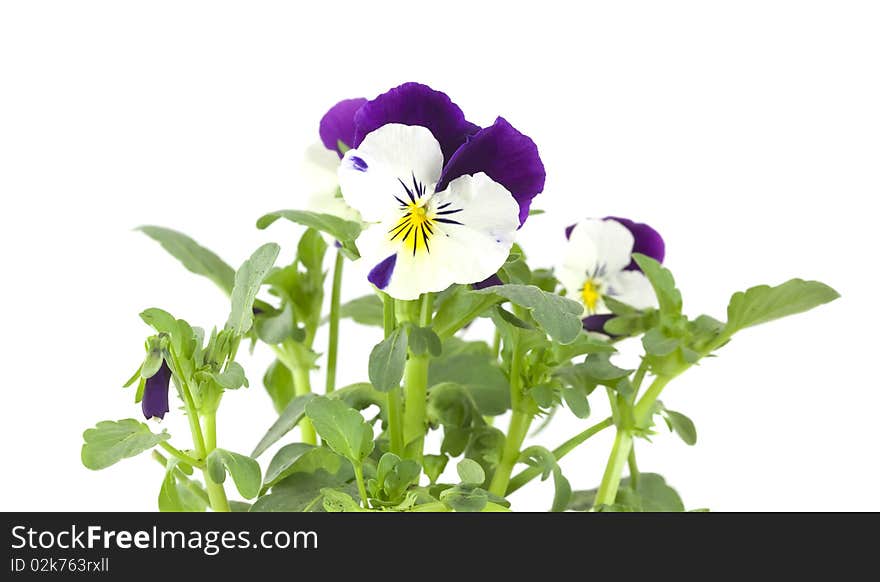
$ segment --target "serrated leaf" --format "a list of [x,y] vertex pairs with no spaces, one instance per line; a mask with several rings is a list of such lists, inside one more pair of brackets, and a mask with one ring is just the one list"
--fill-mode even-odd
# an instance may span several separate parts
[[249,331],[253,322],[253,305],[260,287],[279,254],[280,248],[276,243],[268,243],[258,248],[242,265],[235,275],[235,282],[231,297],[232,308],[225,327],[242,336]]
[[254,458],[256,458],[295,427],[305,415],[306,405],[317,396],[311,393],[296,397],[290,402],[257,445],[251,455]]
[[519,460],[528,464],[533,467],[541,469],[542,473],[541,479],[546,480],[552,473],[554,480],[554,486],[555,492],[551,512],[562,512],[568,507],[572,492],[569,482],[563,475],[555,457],[552,452],[543,447],[537,446],[530,446],[521,453]]
[[227,473],[231,476],[236,488],[243,497],[247,499],[255,498],[259,493],[262,481],[261,470],[259,465],[253,458],[223,449],[217,448],[210,453],[207,458],[207,467],[210,478],[217,483],[223,483]]
[[356,411],[340,400],[323,397],[316,397],[309,402],[306,407],[306,414],[311,419],[316,431],[329,447],[355,464],[362,462],[369,454],[374,446],[372,429],[365,421],[360,413]]
[[533,285],[523,285],[507,284],[472,292],[476,294],[489,295],[493,294],[504,298],[521,307],[528,309],[539,326],[552,338],[559,343],[566,344],[575,340],[583,328],[581,318],[583,307],[578,303],[555,294],[546,292]]
[[280,210],[263,215],[257,222],[257,228],[264,229],[281,218],[321,231],[344,243],[355,240],[362,230],[361,225],[356,222],[348,221],[333,215],[299,210]]
[[723,332],[728,336],[743,329],[784,317],[804,312],[841,297],[834,289],[818,281],[805,281],[801,279],[793,279],[774,287],[763,285],[753,287],[744,292],[737,292],[731,297],[727,311],[728,321]]
[[408,341],[408,334],[402,326],[392,332],[388,337],[374,347],[370,355],[368,369],[370,381],[376,389],[383,393],[399,386],[403,376],[407,353]]
[[156,241],[173,256],[180,261],[182,265],[192,273],[206,277],[212,281],[229,296],[232,292],[234,284],[235,271],[216,254],[200,245],[194,240],[180,232],[157,226],[146,225],[137,229]]
[[102,421],[97,423],[96,428],[87,429],[83,434],[84,443],[81,450],[81,458],[83,465],[92,470],[99,470],[110,466],[121,460],[135,456],[152,448],[161,442],[169,439],[170,435],[166,432],[158,434],[153,433],[145,423],[132,419],[126,419],[117,421]]

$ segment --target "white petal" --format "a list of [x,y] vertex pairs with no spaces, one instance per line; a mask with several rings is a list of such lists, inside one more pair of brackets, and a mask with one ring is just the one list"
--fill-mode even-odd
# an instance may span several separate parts
[[[359,238],[357,243],[364,261],[372,267],[396,253],[396,262],[385,292],[397,299],[416,299],[421,293],[442,291],[454,283],[467,284],[479,282],[497,272],[509,254],[519,222],[518,218],[519,208],[509,191],[482,173],[473,176],[467,175],[453,180],[445,191],[433,195],[429,202],[433,233],[429,239],[429,252],[421,245],[415,254],[399,240],[389,241],[389,233],[400,220],[400,212],[390,214],[379,224],[369,227]],[[438,222],[437,218],[456,222]]]
[[597,269],[599,257],[597,245],[589,235],[589,230],[580,230],[577,225],[573,230],[564,250],[562,258],[556,269],[556,276],[566,290],[567,296],[581,302],[581,291],[584,284]]
[[302,178],[302,186],[308,192],[335,192],[338,188],[338,170],[340,159],[336,153],[327,149],[320,142],[309,146],[306,151],[300,167],[300,174]]
[[443,162],[443,156],[438,142],[427,128],[419,126],[408,126],[400,124],[387,124],[368,134],[358,148],[350,150],[345,154],[339,168],[338,176],[343,195],[347,203],[360,212],[366,221],[378,221],[385,217],[389,208],[399,207],[399,200],[410,201],[406,189],[414,190],[414,180],[420,184],[430,193],[439,178]]
[[631,261],[634,238],[631,232],[621,224],[613,220],[588,219],[580,222],[573,229],[570,238],[570,247],[572,252],[587,251],[596,254],[590,257],[590,261],[601,270],[604,266],[604,273],[614,273],[623,270]]
[[609,279],[607,294],[617,300],[638,309],[645,309],[659,306],[656,295],[646,276],[639,271],[628,271],[620,271],[614,277]]

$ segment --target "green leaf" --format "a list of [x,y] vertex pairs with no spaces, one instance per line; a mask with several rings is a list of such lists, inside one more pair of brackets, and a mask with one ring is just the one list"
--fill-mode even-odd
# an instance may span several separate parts
[[629,375],[633,370],[621,369],[610,362],[610,354],[604,353],[590,354],[583,363],[561,367],[554,372],[554,376],[570,387],[581,387],[589,394],[596,385],[602,385],[614,388],[619,380]]
[[444,490],[440,495],[440,500],[456,512],[480,512],[485,508],[489,500],[488,492],[480,488],[458,486]]
[[272,459],[266,472],[263,487],[266,489],[270,488],[276,483],[287,476],[289,470],[305,455],[317,449],[314,445],[303,443],[291,443],[280,448]]
[[565,363],[580,355],[595,353],[612,353],[616,351],[615,347],[606,341],[583,333],[578,336],[575,341],[569,344],[554,344],[553,347],[556,361],[560,363]]
[[263,383],[266,390],[272,400],[274,407],[277,413],[281,414],[295,396],[295,388],[291,372],[286,366],[276,359],[268,368],[263,378]]
[[443,383],[451,383],[463,386],[470,394],[481,414],[491,416],[503,414],[510,406],[510,392],[506,377],[498,365],[489,346],[484,342],[467,342],[454,337],[444,341],[442,355],[431,359],[429,364],[428,385],[433,386]]
[[466,286],[454,286],[451,291],[441,295],[442,302],[438,301],[437,310],[432,323],[433,328],[442,339],[446,339],[450,337],[463,326],[479,316],[493,305],[502,301],[501,297],[493,294],[479,293],[471,290]]
[[84,466],[93,470],[99,470],[110,466],[121,460],[135,456],[154,447],[161,442],[169,439],[170,435],[166,431],[159,434],[153,434],[147,425],[134,419],[126,419],[117,421],[102,421],[97,423],[96,428],[87,429],[83,434],[84,443],[81,452],[81,459]]
[[642,338],[642,343],[646,353],[657,356],[665,356],[670,354],[680,346],[681,342],[678,338],[666,336],[661,329],[656,327],[647,331]]
[[302,328],[297,328],[294,319],[293,307],[291,303],[285,302],[283,310],[272,313],[265,313],[257,315],[255,326],[258,338],[269,345],[276,345],[281,343],[288,339],[292,339],[300,342],[305,339],[305,332]]
[[334,488],[324,488],[320,491],[323,495],[323,507],[326,512],[360,512],[365,511],[352,496],[344,492]]
[[469,485],[479,486],[483,484],[486,478],[484,470],[476,461],[467,458],[461,460],[458,464],[456,468],[462,484]]
[[297,260],[309,271],[320,273],[323,271],[323,262],[328,246],[318,231],[309,227],[305,232],[300,239],[297,248]]
[[350,460],[354,464],[359,463],[369,455],[374,446],[372,429],[364,420],[361,414],[340,400],[323,397],[316,397],[309,402],[306,407],[306,414],[311,420],[316,431],[331,449]]
[[566,404],[571,411],[577,418],[584,419],[588,418],[591,411],[589,401],[588,402],[586,391],[579,387],[571,387],[563,389],[562,394]]
[[438,335],[430,328],[426,328],[413,325],[408,327],[407,334],[408,347],[411,353],[417,356],[421,356],[429,353],[434,357],[440,356],[442,352],[442,344]]
[[834,289],[820,282],[792,279],[778,286],[772,287],[765,285],[753,287],[744,292],[737,292],[731,297],[727,311],[728,320],[724,332],[728,337],[737,331],[784,317],[804,312],[841,297]]
[[304,416],[307,404],[317,396],[311,393],[296,397],[291,401],[263,437],[255,448],[251,455],[255,459],[295,427]]
[[234,361],[229,363],[225,371],[215,375],[216,382],[224,389],[229,390],[238,389],[242,387],[248,387],[248,382],[243,368],[239,363]]
[[501,296],[515,304],[530,310],[533,318],[549,336],[559,343],[566,344],[573,342],[578,336],[582,330],[581,316],[584,308],[578,303],[555,294],[549,293],[531,285],[521,285],[509,284],[496,286],[472,292],[476,294]]
[[528,464],[533,467],[541,469],[542,473],[541,480],[546,480],[552,473],[554,480],[554,486],[555,490],[553,503],[550,512],[562,512],[567,508],[572,494],[572,490],[568,481],[563,475],[555,457],[552,452],[543,447],[537,446],[533,446],[522,451],[519,460]]
[[664,416],[667,421],[670,428],[688,445],[695,445],[697,441],[697,434],[695,426],[692,420],[684,414],[670,410],[665,410]]
[[192,239],[182,233],[166,228],[155,226],[142,226],[137,229],[156,241],[167,251],[181,262],[185,268],[194,273],[209,278],[229,296],[232,292],[234,284],[235,271],[217,255],[211,251],[201,246]]
[[253,305],[258,291],[264,279],[274,263],[281,249],[276,243],[267,243],[259,248],[244,262],[235,275],[235,283],[231,297],[232,309],[226,327],[241,335],[245,334],[251,328],[253,321]]
[[[684,506],[677,492],[669,486],[661,475],[654,473],[640,473],[637,491],[633,491],[630,478],[621,479],[615,502],[615,506],[609,509],[621,511],[660,512],[684,512]],[[576,511],[588,511],[593,508],[597,489],[573,492],[567,508]]]
[[247,499],[255,498],[259,493],[262,481],[260,465],[252,458],[223,449],[216,448],[207,457],[207,468],[210,478],[217,483],[223,483],[227,473],[231,476],[236,488],[243,497]]
[[381,299],[375,295],[368,295],[350,301],[344,304],[340,308],[340,317],[351,319],[360,324],[364,325],[382,327],[384,323],[383,314],[383,305]]
[[324,232],[343,243],[356,240],[361,231],[361,225],[356,222],[348,221],[333,215],[306,211],[292,210],[280,210],[263,215],[257,222],[257,228],[264,229],[281,218]]
[[406,359],[408,343],[408,335],[403,327],[399,327],[381,342],[374,347],[370,355],[368,368],[370,381],[376,389],[382,392],[386,392],[399,386],[403,375]]
[[431,484],[433,485],[444,471],[448,463],[449,458],[444,454],[436,455],[427,454],[423,456],[422,464],[426,475],[429,479]]
[[667,315],[680,315],[682,311],[682,299],[681,294],[675,285],[674,277],[671,272],[654,259],[639,253],[634,253],[633,258],[650,282],[657,296],[661,314]]
[[251,512],[324,512],[322,489],[348,487],[347,492],[354,494],[357,490],[355,485],[349,483],[353,476],[352,464],[323,446],[303,456],[289,475],[273,486],[270,493],[259,498],[251,508]]
[[180,472],[178,462],[172,458],[167,465],[166,473],[161,486],[158,498],[159,512],[204,512],[208,504],[208,496],[201,484],[188,478]]
[[433,425],[438,425],[458,427],[470,427],[474,418],[480,414],[466,388],[456,383],[443,382],[432,386],[430,390],[426,409],[429,422]]

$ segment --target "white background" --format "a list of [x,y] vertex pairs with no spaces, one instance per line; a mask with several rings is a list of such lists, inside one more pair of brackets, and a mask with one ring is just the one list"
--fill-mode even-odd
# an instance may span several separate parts
[[[81,432],[99,420],[139,416],[131,391],[118,388],[138,364],[147,330],[136,314],[154,305],[206,327],[226,321],[227,301],[211,283],[191,275],[133,227],[157,223],[183,230],[236,266],[262,241],[278,241],[289,259],[297,230],[282,222],[261,233],[253,224],[264,211],[305,206],[306,193],[298,184],[298,163],[325,110],[340,98],[375,95],[403,81],[419,80],[447,92],[476,123],[488,124],[500,113],[538,142],[548,173],[546,190],[534,203],[548,214],[530,219],[521,234],[533,266],[550,266],[563,241],[561,228],[580,217],[614,214],[648,222],[661,231],[689,313],[723,315],[729,293],[759,283],[778,283],[795,276],[822,280],[839,289],[844,299],[802,316],[746,331],[720,353],[667,388],[662,400],[696,420],[700,442],[689,448],[663,428],[651,444],[638,443],[642,470],[663,472],[691,508],[723,510],[878,510],[877,349],[876,199],[880,190],[880,16],[875,2],[731,2],[498,3],[446,2],[4,2],[0,8],[0,243],[2,255],[2,465],[0,510],[154,510],[162,470],[145,455],[95,474],[80,466]],[[219,417],[221,447],[248,452],[274,417],[260,380],[269,356],[262,346],[247,363],[253,388],[227,395]],[[608,431],[562,462],[576,489],[597,485],[613,435]],[[365,379],[367,350],[378,340],[377,330],[343,324],[341,384]],[[580,421],[564,410],[536,441],[552,447],[606,414],[598,392],[591,421]],[[550,484],[535,484],[513,496],[515,509],[547,509]],[[182,448],[189,442],[183,414],[173,410],[164,423]],[[349,269],[344,296],[364,295],[367,285]]]

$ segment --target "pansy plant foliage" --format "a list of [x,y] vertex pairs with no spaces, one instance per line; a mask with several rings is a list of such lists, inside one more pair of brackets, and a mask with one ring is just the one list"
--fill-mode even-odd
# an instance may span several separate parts
[[[192,272],[211,279],[231,302],[226,322],[208,332],[155,307],[140,314],[151,331],[136,371],[129,381],[142,417],[100,422],[84,432],[82,463],[94,471],[148,451],[163,468],[156,501],[161,511],[507,511],[515,507],[514,492],[538,479],[554,481],[551,511],[683,511],[687,506],[660,474],[639,472],[635,452],[663,425],[691,445],[698,439],[694,422],[680,412],[666,409],[658,397],[674,379],[724,346],[742,329],[809,310],[839,297],[824,283],[794,279],[775,286],[759,285],[731,295],[725,320],[705,315],[689,317],[671,272],[663,266],[667,248],[658,230],[624,217],[583,218],[559,232],[555,265],[533,269],[516,240],[546,179],[536,143],[501,116],[484,127],[472,122],[446,94],[418,83],[406,83],[371,99],[343,99],[326,113],[302,167],[308,189],[297,196],[306,208],[271,211],[256,222],[262,230],[281,219],[303,226],[293,262],[278,266],[279,245],[262,245],[236,269],[183,233],[153,225],[140,228]],[[263,383],[277,414],[249,452],[223,449],[216,414],[225,393],[250,386],[244,368],[237,359],[241,347],[269,350],[276,358],[263,375]],[[376,337],[360,383],[336,387],[340,319],[351,318]],[[581,478],[563,457],[606,429],[616,435],[599,486],[572,490]],[[540,444],[540,429],[565,408],[585,426],[556,448]],[[371,291],[343,305],[340,300],[345,263],[355,263],[345,282]],[[186,415],[190,439],[156,428],[171,415]],[[479,341],[463,333],[478,317],[490,320],[496,333]],[[640,364],[632,369],[620,367],[619,350],[641,349]],[[590,421],[593,399],[608,397],[612,415]],[[322,325],[330,327],[326,347],[315,343]],[[426,434],[439,432],[439,446],[426,445]],[[312,386],[318,373],[324,377],[324,390]],[[334,256],[331,276],[325,266],[329,253]]]

